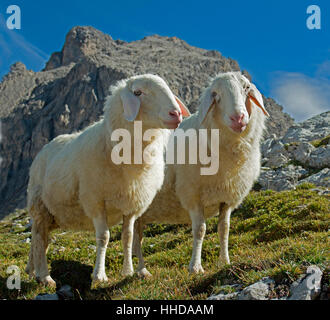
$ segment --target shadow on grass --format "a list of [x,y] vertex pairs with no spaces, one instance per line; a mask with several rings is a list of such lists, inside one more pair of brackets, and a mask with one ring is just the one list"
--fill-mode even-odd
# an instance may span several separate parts
[[72,287],[75,299],[86,299],[101,300],[105,299],[109,300],[113,295],[115,291],[135,280],[135,276],[125,278],[109,286],[107,284],[103,284],[92,289],[92,277],[93,267],[88,265],[83,264],[77,261],[65,260],[56,260],[51,263],[51,274],[52,278],[57,282],[57,290],[64,285],[69,285]]
[[16,289],[8,289],[7,286],[7,278],[4,278],[0,276],[0,299],[13,300],[22,299],[26,299],[26,296],[33,292],[37,292],[40,287],[41,289],[41,285],[34,281],[29,282],[23,281],[21,281],[21,288],[20,290]]
[[223,268],[217,272],[210,275],[206,277],[204,276],[201,277],[192,284],[189,288],[190,291],[193,297],[199,294],[203,294],[207,293],[209,296],[212,292],[213,286],[217,285],[217,284],[221,283],[221,285],[225,285],[239,283],[240,281],[232,266],[228,266]]
[[111,300],[114,295],[116,295],[116,291],[120,290],[121,288],[125,287],[131,283],[131,282],[136,281],[137,277],[135,274],[134,276],[128,277],[125,278],[109,286],[104,285],[104,287],[89,290],[85,295],[85,299],[92,300]]
[[51,262],[51,277],[56,281],[57,285],[57,289],[67,284],[76,289],[80,292],[84,292],[90,288],[92,280],[91,279],[91,275],[93,270],[92,266],[80,263],[81,262],[70,260],[55,260]]

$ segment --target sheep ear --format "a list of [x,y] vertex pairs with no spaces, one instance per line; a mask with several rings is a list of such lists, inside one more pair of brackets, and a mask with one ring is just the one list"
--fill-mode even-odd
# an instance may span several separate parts
[[199,118],[200,124],[203,122],[210,108],[214,103],[214,99],[211,94],[211,90],[209,89],[207,89],[202,96],[201,101],[199,108]]
[[[250,114],[252,109],[251,105],[251,101],[255,103],[263,112],[265,115],[269,117],[269,115],[264,106],[262,96],[261,94],[256,87],[252,84],[251,87],[252,87],[248,94],[247,100],[249,100],[249,102],[247,104],[247,110],[250,116]],[[250,108],[250,113],[248,108],[248,107]]]
[[120,93],[120,96],[122,101],[124,112],[124,116],[126,120],[131,122],[135,120],[136,116],[137,116],[140,108],[140,99],[137,97],[126,87],[127,88],[122,89]]
[[252,106],[249,94],[246,98],[246,102],[245,103],[246,109],[250,118],[252,111]]
[[189,117],[191,114],[189,110],[180,99],[176,96],[175,95],[175,99],[179,106],[183,117]]

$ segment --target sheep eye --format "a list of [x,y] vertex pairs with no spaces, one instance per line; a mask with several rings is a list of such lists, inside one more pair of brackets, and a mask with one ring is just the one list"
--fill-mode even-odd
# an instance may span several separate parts
[[218,95],[217,94],[214,90],[211,95],[212,95],[212,98],[214,98]]
[[140,96],[142,93],[142,91],[140,90],[135,90],[134,93],[135,96]]

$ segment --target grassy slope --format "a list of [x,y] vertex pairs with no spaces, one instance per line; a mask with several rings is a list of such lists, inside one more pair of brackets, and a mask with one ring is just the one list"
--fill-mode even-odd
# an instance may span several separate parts
[[[287,292],[285,284],[293,281],[311,264],[316,264],[327,271],[327,264],[329,260],[329,241],[327,232],[329,228],[329,196],[320,196],[307,185],[303,185],[296,191],[275,192],[271,191],[259,192],[251,192],[239,210],[232,214],[230,236],[230,254],[232,265],[220,268],[216,266],[219,249],[217,233],[217,218],[210,219],[207,223],[207,232],[203,248],[203,264],[206,274],[192,276],[187,271],[192,245],[192,238],[189,226],[175,225],[152,225],[145,230],[144,253],[149,271],[154,275],[152,279],[143,280],[135,276],[125,279],[120,274],[123,258],[120,239],[120,226],[113,227],[106,260],[106,270],[110,284],[91,289],[90,277],[95,259],[95,242],[93,233],[53,231],[53,241],[49,248],[48,257],[52,276],[59,286],[69,284],[74,288],[76,298],[91,299],[204,299],[213,293],[218,293],[220,285],[238,283],[246,286],[265,276],[271,276],[279,283],[284,284],[282,290],[278,289],[276,293],[279,297]],[[44,287],[34,280],[30,280],[23,270],[28,258],[29,244],[22,241],[27,237],[20,226],[13,227],[13,219],[17,221],[27,219],[23,209],[0,223],[0,299],[30,299],[41,293],[55,291]],[[7,267],[13,264],[19,266],[22,271],[22,287],[20,291],[6,289]],[[138,261],[134,258],[135,266]]]

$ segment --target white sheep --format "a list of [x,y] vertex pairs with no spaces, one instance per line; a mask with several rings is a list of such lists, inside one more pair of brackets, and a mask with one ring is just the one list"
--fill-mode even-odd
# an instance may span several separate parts
[[[143,226],[149,223],[159,223],[180,224],[192,223],[193,240],[193,250],[189,268],[190,272],[194,273],[203,272],[201,261],[202,243],[206,229],[205,219],[219,214],[218,228],[220,239],[220,262],[225,265],[230,263],[228,252],[228,242],[230,215],[233,209],[237,208],[244,198],[248,194],[259,174],[260,168],[260,156],[259,146],[264,128],[265,115],[269,115],[264,107],[262,96],[255,86],[245,77],[238,72],[228,72],[217,75],[202,94],[198,112],[183,121],[179,128],[186,130],[192,128],[197,129],[219,129],[219,169],[215,175],[200,175],[201,163],[195,164],[170,164],[166,166],[163,186],[144,215],[135,222],[134,251],[139,259],[138,269],[143,276],[151,275],[145,267],[141,249]],[[188,153],[186,144],[186,150],[180,151]]]
[[[163,79],[154,75],[147,74],[120,81],[117,86],[111,88],[112,94],[106,101],[104,118],[80,132],[58,136],[41,150],[32,163],[28,188],[28,209],[33,220],[31,249],[26,270],[31,276],[35,275],[40,282],[52,286],[56,285],[48,272],[46,255],[49,239],[49,232],[55,228],[82,230],[96,229],[97,255],[93,276],[93,282],[107,281],[105,270],[105,260],[106,250],[109,239],[109,227],[123,222],[122,238],[124,253],[123,275],[132,275],[133,271],[131,254],[134,222],[147,208],[162,185],[164,174],[163,150],[170,130],[160,128],[176,128],[182,120],[182,114],[189,113],[180,100],[175,97]],[[149,162],[140,164],[114,164],[111,155],[117,143],[110,138],[116,129],[126,129],[134,140],[140,140]],[[154,136],[148,141],[141,141],[142,137],[134,135],[134,120],[142,120],[142,134],[152,127]],[[132,149],[132,155],[141,151]],[[154,160],[151,165],[150,159]]]

